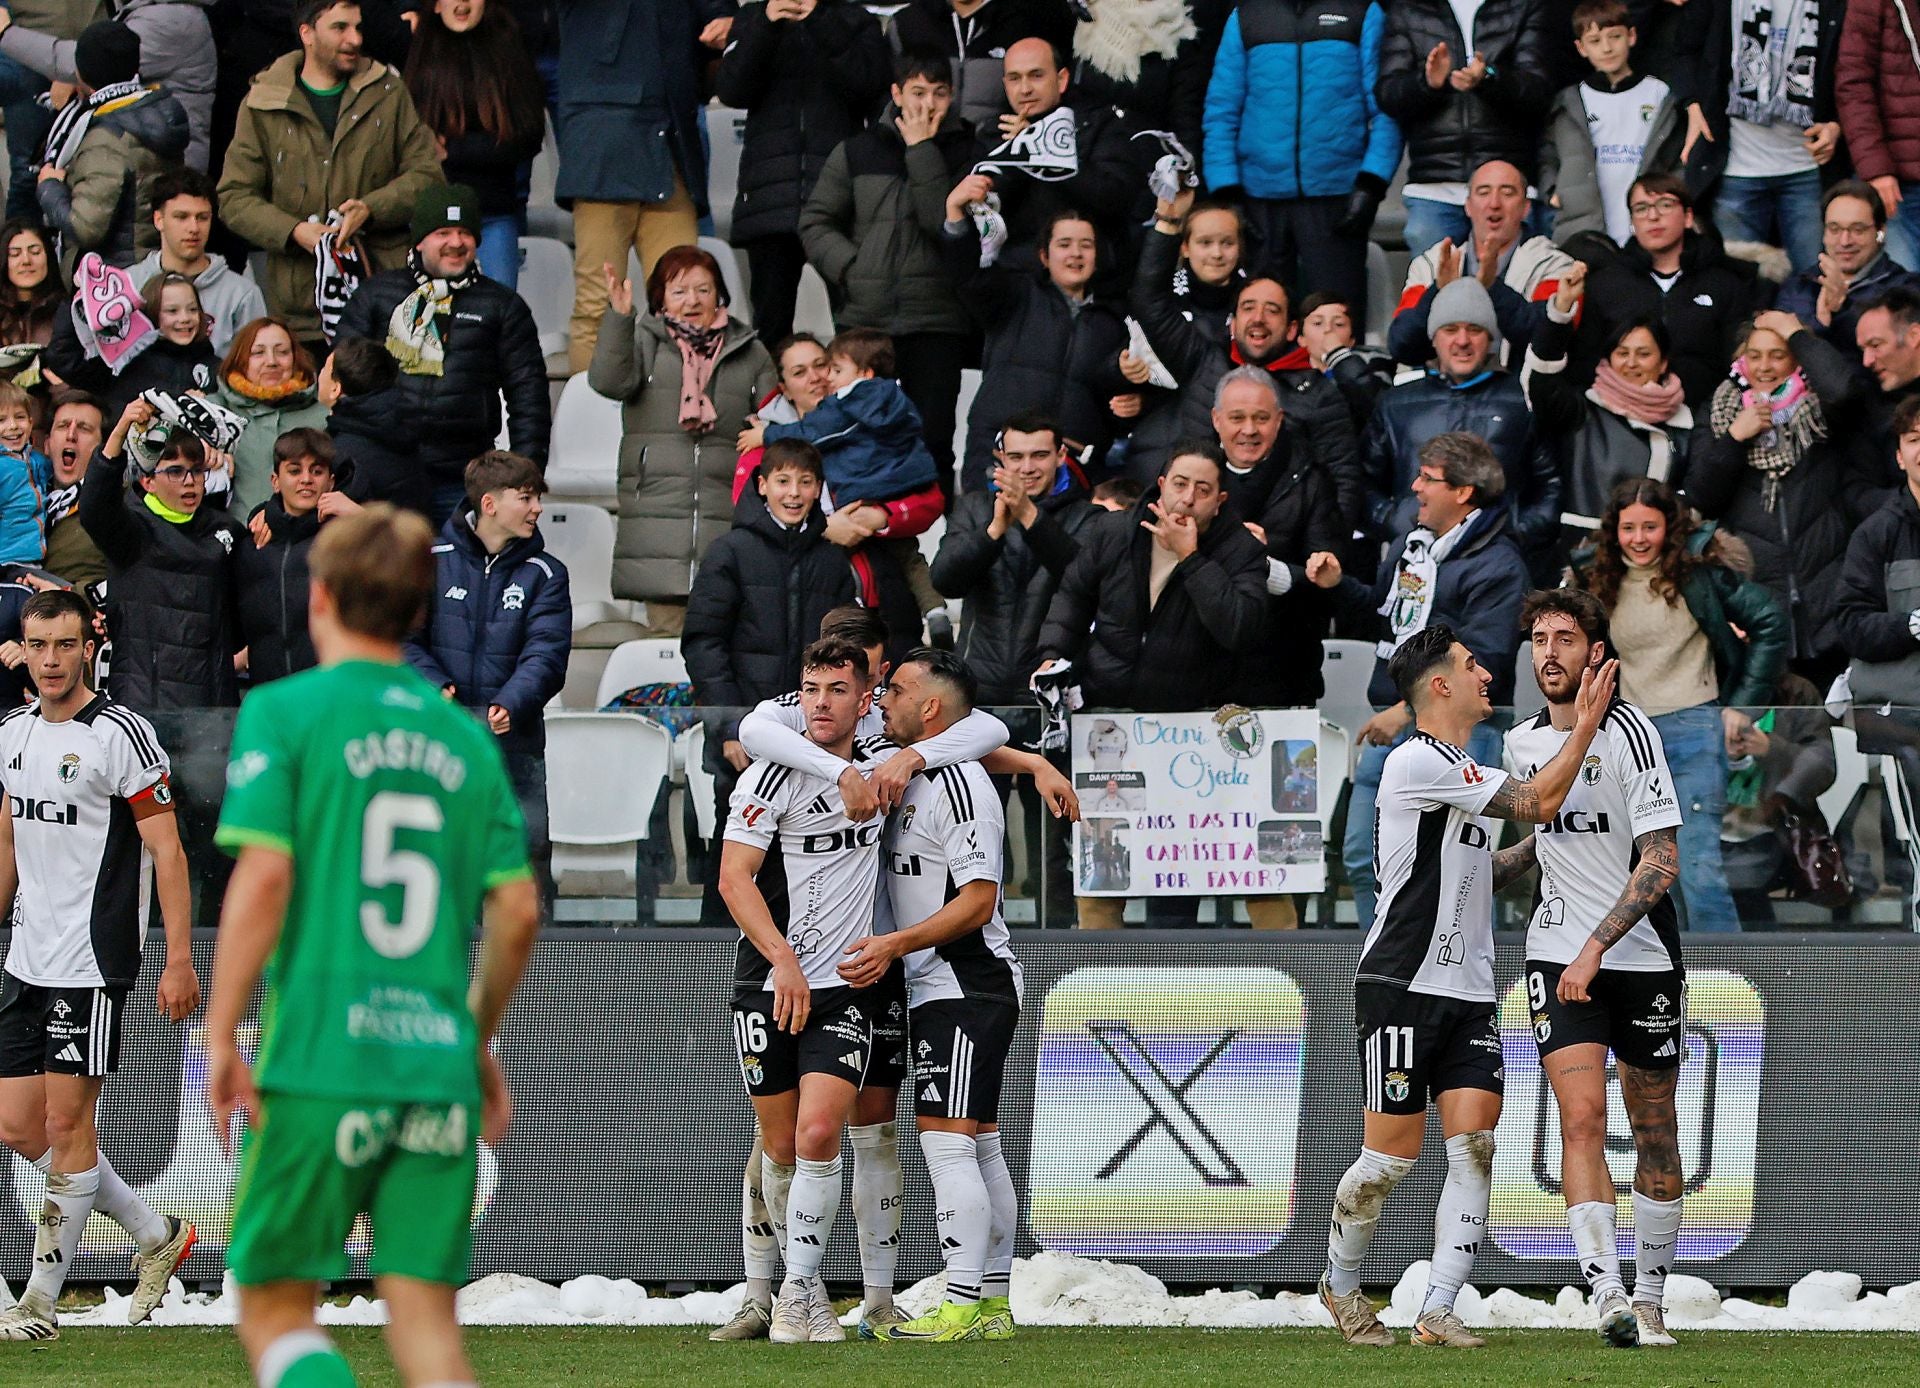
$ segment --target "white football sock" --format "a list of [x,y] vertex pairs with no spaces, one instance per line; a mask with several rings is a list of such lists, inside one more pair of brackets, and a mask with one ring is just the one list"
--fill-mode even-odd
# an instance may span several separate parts
[[892,1305],[902,1206],[902,1176],[896,1124],[892,1121],[848,1128],[854,1159],[852,1198],[865,1290],[865,1310],[869,1313]]
[[972,1305],[980,1300],[992,1215],[989,1197],[980,1171],[975,1138],[961,1133],[921,1131],[919,1139],[933,1185],[940,1250],[947,1266],[947,1301]]
[[1496,1139],[1490,1130],[1456,1135],[1446,1141],[1449,1168],[1435,1216],[1435,1242],[1428,1285],[1420,1315],[1453,1307],[1459,1289],[1469,1278],[1485,1228],[1490,1205],[1491,1171]]
[[760,1177],[762,1195],[772,1221],[780,1256],[785,1259],[787,1244],[787,1218],[790,1190],[797,1168],[792,1164],[781,1165],[775,1162],[763,1152],[761,1160]]
[[842,1159],[837,1155],[825,1161],[797,1160],[786,1205],[790,1226],[786,1249],[787,1272],[783,1294],[797,1283],[810,1283],[816,1279],[838,1213],[842,1195]]
[[99,1186],[94,1208],[122,1226],[144,1252],[151,1253],[168,1243],[172,1231],[167,1218],[155,1212],[123,1179],[101,1151],[98,1155]]
[[1387,1197],[1398,1183],[1413,1169],[1414,1160],[1395,1157],[1364,1147],[1337,1186],[1328,1241],[1328,1264],[1326,1277],[1331,1290],[1338,1295],[1348,1295],[1360,1288],[1360,1267],[1369,1248]]
[[1663,1306],[1665,1283],[1673,1265],[1678,1231],[1682,1221],[1683,1199],[1669,1202],[1656,1201],[1635,1190],[1633,1197],[1635,1229],[1637,1246],[1636,1275],[1633,1300]]
[[1001,1133],[997,1130],[980,1132],[976,1139],[976,1152],[983,1183],[989,1198],[991,1214],[990,1231],[982,1285],[982,1298],[1009,1298],[1018,1224],[1018,1195],[1002,1150]]
[[1596,1300],[1610,1293],[1624,1293],[1625,1289],[1620,1271],[1617,1245],[1616,1204],[1610,1201],[1591,1201],[1570,1206],[1567,1211],[1569,1226],[1582,1270]]
[[771,1301],[771,1284],[777,1270],[779,1251],[772,1218],[764,1199],[761,1187],[762,1147],[757,1135],[743,1172],[742,1199],[742,1250],[748,1300],[767,1306]]
[[339,1367],[345,1368],[345,1362],[328,1336],[315,1327],[288,1332],[273,1340],[261,1353],[255,1372],[256,1381],[260,1388],[278,1388],[293,1367],[309,1359],[339,1362]]
[[92,1210],[99,1185],[98,1169],[72,1173],[48,1173],[45,1202],[35,1238],[32,1273],[24,1296],[43,1300],[50,1307],[56,1302],[78,1249],[87,1220]]

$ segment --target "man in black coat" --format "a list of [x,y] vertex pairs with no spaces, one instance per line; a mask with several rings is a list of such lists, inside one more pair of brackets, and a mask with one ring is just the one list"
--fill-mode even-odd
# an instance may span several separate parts
[[968,491],[956,500],[930,571],[934,583],[942,595],[963,600],[958,652],[977,678],[982,705],[1026,704],[1041,627],[1051,603],[1090,525],[1100,515],[1066,464],[1060,430],[1047,415],[1025,410],[1009,419],[996,437],[991,486]]
[[[1476,6],[1457,6],[1446,0],[1397,0],[1390,5],[1375,94],[1379,107],[1398,123],[1407,141],[1410,165],[1405,195],[1407,244],[1419,251],[1449,236],[1458,245],[1467,244],[1470,232],[1461,189],[1477,167],[1494,158],[1513,163],[1531,180],[1538,170],[1541,136],[1554,94],[1548,9],[1543,0],[1484,0]],[[1471,36],[1462,35],[1457,15],[1463,8],[1472,10]]]
[[1039,661],[1071,661],[1088,707],[1157,712],[1205,708],[1230,688],[1239,659],[1256,648],[1265,631],[1266,555],[1226,492],[1226,460],[1211,439],[1176,446],[1160,478],[1130,510],[1099,517],[1086,533],[1049,608],[1039,641]]
[[955,105],[961,117],[982,132],[996,129],[999,118],[1008,111],[1004,82],[1004,55],[1019,40],[1036,36],[1052,42],[1063,54],[1070,51],[1076,22],[1067,0],[911,0],[892,17],[890,36],[897,53],[938,53],[950,63]]
[[1255,367],[1237,367],[1220,380],[1212,421],[1227,464],[1225,485],[1249,531],[1265,548],[1267,568],[1264,639],[1238,663],[1232,698],[1253,707],[1301,707],[1315,704],[1324,690],[1321,672],[1322,645],[1332,610],[1306,576],[1311,558],[1338,553],[1347,537],[1333,484],[1306,445],[1284,428],[1278,389],[1271,376]]
[[1623,323],[1646,314],[1662,320],[1674,345],[1671,366],[1683,384],[1687,405],[1701,418],[1717,385],[1727,377],[1741,323],[1765,304],[1753,265],[1729,258],[1715,233],[1696,229],[1692,195],[1677,175],[1652,174],[1635,181],[1628,193],[1634,236],[1614,258],[1591,266],[1580,326],[1573,349],[1571,368],[1579,381],[1590,382],[1607,345]]
[[1865,368],[1879,389],[1867,391],[1861,428],[1850,431],[1845,441],[1856,462],[1869,476],[1880,475],[1892,482],[1891,466],[1900,434],[1895,423],[1905,402],[1920,395],[1920,287],[1896,285],[1863,305],[1856,329],[1856,341]]
[[857,0],[770,0],[740,7],[714,81],[720,102],[747,112],[729,239],[746,253],[754,324],[763,342],[774,344],[791,334],[795,300],[807,255],[798,235],[799,214],[831,151],[859,130],[887,93],[891,56],[879,23]]
[[530,308],[513,290],[480,274],[476,266],[480,210],[471,188],[431,188],[416,202],[412,230],[416,246],[405,269],[381,272],[364,283],[342,311],[336,338],[357,337],[385,344],[401,367],[400,386],[420,441],[420,461],[432,490],[430,519],[441,524],[465,499],[464,470],[469,461],[492,448],[501,426],[500,397],[505,396],[507,429],[512,451],[544,466],[549,445],[551,406],[544,358]]
[[1179,398],[1155,411],[1133,430],[1128,468],[1144,483],[1165,463],[1175,439],[1212,436],[1215,392],[1221,378],[1236,366],[1251,365],[1267,371],[1279,392],[1286,430],[1304,441],[1334,484],[1347,534],[1363,527],[1366,510],[1366,484],[1351,415],[1339,388],[1313,366],[1308,350],[1296,344],[1287,291],[1279,282],[1264,277],[1247,281],[1238,289],[1224,350],[1215,331],[1186,319],[1170,287],[1190,194],[1159,205],[1137,267],[1131,302],[1151,348],[1181,387]]

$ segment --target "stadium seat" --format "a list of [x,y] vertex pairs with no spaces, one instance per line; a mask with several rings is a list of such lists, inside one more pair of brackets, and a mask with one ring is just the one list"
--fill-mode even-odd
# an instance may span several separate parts
[[731,216],[736,196],[744,136],[745,111],[714,104],[703,109],[708,135],[708,194],[712,218],[722,238],[731,234]]
[[546,478],[551,494],[561,498],[591,500],[611,507],[617,495],[618,452],[622,433],[621,405],[591,390],[584,372],[571,376],[564,385],[555,414],[552,441]]
[[679,751],[684,760],[685,782],[694,813],[698,835],[703,839],[712,840],[715,833],[716,808],[715,799],[715,777],[704,765],[705,724],[696,722],[679,740]]
[[599,622],[631,620],[628,606],[615,600],[610,587],[615,533],[613,518],[604,508],[588,503],[558,503],[546,506],[539,527],[548,550],[568,568],[575,634]]
[[1857,735],[1853,729],[1836,726],[1831,731],[1836,761],[1836,775],[1833,785],[1816,797],[1817,805],[1829,827],[1837,832],[1842,827],[1869,778],[1869,763],[1867,757],[1859,751]]
[[1545,698],[1539,687],[1532,665],[1531,642],[1521,643],[1516,653],[1513,694],[1514,721],[1516,725],[1524,718],[1538,713],[1545,705]]
[[550,356],[567,350],[574,291],[572,253],[565,243],[553,238],[526,236],[519,240],[521,260],[518,293],[532,311],[539,334],[542,354]]
[[1366,254],[1367,295],[1363,340],[1366,344],[1384,347],[1400,285],[1393,276],[1387,252],[1380,244],[1369,241]]
[[793,329],[797,332],[811,332],[824,343],[830,340],[835,331],[831,302],[824,281],[812,265],[803,268],[796,298]]
[[632,845],[647,839],[653,806],[672,763],[671,735],[657,724],[636,714],[560,711],[545,714],[550,837],[555,847],[554,870],[557,878],[568,871],[617,872],[632,879],[636,857]]
[[1327,717],[1345,729],[1350,736],[1356,736],[1372,712],[1367,690],[1376,662],[1373,643],[1354,640],[1328,639],[1323,642],[1322,672],[1325,688],[1320,706]]
[[649,685],[685,683],[689,677],[678,639],[656,638],[626,641],[614,649],[602,674],[596,696],[596,707],[605,708],[628,690]]
[[982,371],[972,368],[965,368],[961,373],[960,389],[956,401],[956,425],[953,448],[956,465],[965,458],[969,416],[982,382]]

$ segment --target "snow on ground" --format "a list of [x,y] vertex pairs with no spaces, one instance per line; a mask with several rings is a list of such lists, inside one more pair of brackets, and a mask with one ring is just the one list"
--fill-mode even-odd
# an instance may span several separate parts
[[[1268,1300],[1246,1291],[1173,1296],[1162,1282],[1132,1266],[1044,1252],[1016,1263],[1012,1302],[1018,1322],[1032,1326],[1178,1326],[1226,1329],[1330,1327],[1330,1319],[1313,1295],[1283,1293]],[[468,1325],[705,1325],[725,1322],[739,1306],[745,1287],[675,1298],[654,1297],[635,1282],[586,1275],[557,1286],[514,1274],[493,1274],[465,1287],[457,1298],[461,1320]],[[1785,1307],[1762,1306],[1739,1298],[1722,1299],[1707,1281],[1681,1274],[1669,1278],[1667,1321],[1674,1330],[1797,1330],[1920,1331],[1920,1282],[1864,1296],[1858,1275],[1816,1270],[1791,1287]],[[1551,1301],[1505,1288],[1484,1294],[1467,1287],[1457,1307],[1468,1325],[1501,1329],[1589,1329],[1594,1324],[1584,1292],[1565,1287]],[[236,1308],[231,1281],[219,1297],[186,1294],[177,1279],[149,1324],[161,1327],[231,1325]],[[1427,1264],[1420,1261],[1406,1270],[1381,1317],[1388,1326],[1411,1326],[1425,1283]],[[325,1325],[380,1325],[386,1320],[384,1303],[357,1296],[349,1304],[323,1306],[319,1319]],[[68,1326],[125,1325],[126,1299],[110,1289],[102,1306],[62,1317]],[[899,1294],[899,1303],[912,1315],[928,1309],[940,1298],[940,1279],[935,1276]]]

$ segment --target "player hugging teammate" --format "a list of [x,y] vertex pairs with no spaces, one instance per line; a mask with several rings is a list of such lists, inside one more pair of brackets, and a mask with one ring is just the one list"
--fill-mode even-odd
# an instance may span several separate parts
[[[1008,1294],[1015,1221],[1015,1192],[999,1144],[997,1105],[1002,1069],[1017,1017],[1019,975],[1000,910],[1002,806],[986,773],[1030,774],[1056,814],[1078,816],[1071,785],[1042,758],[1005,748],[1005,725],[972,705],[973,685],[963,666],[941,652],[915,651],[881,695],[885,716],[872,707],[872,691],[886,682],[885,627],[869,610],[843,607],[825,617],[800,693],[765,702],[741,722],[740,738],[754,759],[733,799],[722,862],[727,900],[743,933],[736,979],[734,1036],[760,1131],[744,1180],[742,1217],[748,1294],[736,1318],[712,1334],[717,1341],[770,1337],[781,1343],[845,1338],[820,1289],[818,1268],[839,1198],[839,1127],[848,1122],[855,1158],[853,1202],[866,1292],[861,1337],[941,1340],[1010,1337],[1014,1330]],[[912,1323],[891,1305],[902,1200],[894,1115],[908,1066],[906,1015],[910,985],[916,1026],[912,1076],[922,1137],[948,1228],[949,1304]],[[809,1010],[855,1008],[873,1027],[862,1074],[840,1061],[856,1052],[807,1041],[812,1023],[781,1006],[777,975],[793,976],[803,944],[809,963],[800,969]],[[822,888],[801,886],[852,875],[876,889],[863,912],[846,896],[848,916],[821,924]],[[788,1273],[776,1305],[770,1295],[776,1260],[784,1254]],[[887,891],[876,890],[884,840]],[[845,664],[816,669],[827,650]],[[823,860],[831,839],[840,867]],[[832,1192],[824,1217],[813,1202]],[[858,673],[857,692],[842,675]]]

